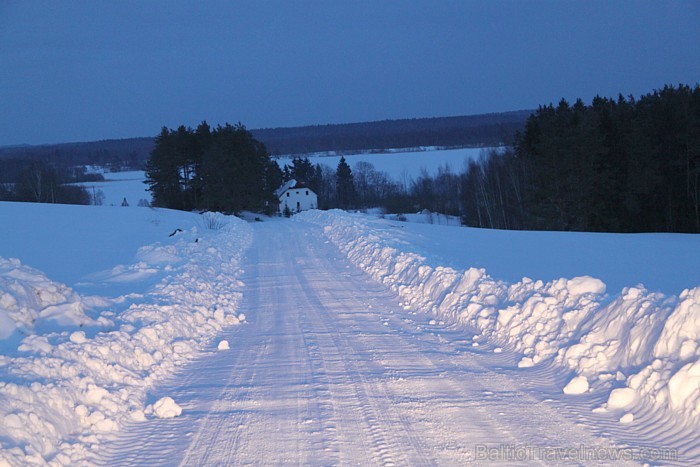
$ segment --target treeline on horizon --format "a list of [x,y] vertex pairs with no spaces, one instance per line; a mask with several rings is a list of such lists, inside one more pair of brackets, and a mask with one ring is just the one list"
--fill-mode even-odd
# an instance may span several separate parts
[[100,200],[95,200],[85,188],[73,183],[92,181],[101,181],[105,178],[100,174],[94,174],[86,173],[85,167],[56,167],[41,160],[6,159],[8,160],[0,160],[0,201],[8,201],[63,204],[99,204]]
[[425,147],[458,148],[463,147],[489,147],[498,146],[511,142],[516,132],[522,129],[532,110],[507,112],[466,116],[389,120],[369,122],[251,130],[252,136],[264,143],[273,156],[286,155],[302,155],[322,152],[351,153],[364,151],[381,152],[390,149]]
[[616,99],[596,96],[588,106],[579,99],[572,105],[562,99],[557,106],[542,106],[528,119],[523,132],[518,132],[512,145],[484,153],[480,159],[470,161],[466,170],[456,174],[444,166],[433,176],[425,173],[409,183],[395,183],[365,165],[361,170],[365,174],[355,180],[376,180],[358,189],[358,196],[353,206],[359,208],[381,206],[392,212],[427,210],[461,217],[463,225],[499,229],[619,232],[700,232],[700,86],[668,86],[638,98],[620,96]]
[[147,177],[156,206],[190,210],[252,211],[271,212],[277,210],[273,192],[284,180],[295,178],[317,191],[320,208],[366,209],[380,207],[393,214],[426,210],[460,217],[465,225],[483,228],[617,232],[700,232],[700,87],[668,86],[640,97],[594,98],[589,106],[579,99],[573,105],[563,100],[556,105],[541,106],[527,120],[510,145],[485,151],[478,160],[471,160],[460,173],[442,166],[434,176],[425,171],[415,179],[395,180],[366,162],[357,163],[352,170],[343,158],[337,168],[311,164],[306,157],[296,157],[281,171],[264,144],[242,125],[211,128],[204,122],[195,130],[182,126],[175,130],[162,129],[148,160]]
[[[28,146],[0,148],[0,201],[11,201],[68,204],[101,204],[102,200],[82,187],[74,184],[80,182],[103,181],[103,174],[90,172],[86,167],[93,166],[109,171],[142,170],[145,162],[138,157],[138,148],[143,139],[134,140],[116,140],[93,143],[81,143],[46,146]],[[149,142],[149,147],[152,147],[152,138],[146,138]]]
[[[254,129],[250,131],[254,138],[264,143],[271,155],[293,155],[332,151],[343,152],[370,151],[380,151],[384,149],[409,148],[424,146],[453,147],[478,147],[498,146],[511,141],[516,131],[523,128],[525,121],[532,111],[507,112],[467,116],[392,120],[358,123],[320,125],[282,128]],[[0,165],[6,159],[40,160],[55,167],[71,167],[79,165],[90,165],[104,167],[112,171],[143,170],[155,145],[154,137],[142,137],[114,140],[34,146],[29,145],[0,147]]]
[[[529,111],[517,111],[470,116],[393,120],[371,122],[254,130],[248,131],[256,141],[261,141],[276,154],[311,153],[329,151],[343,152],[380,151],[384,149],[426,146],[455,147],[500,145],[512,138],[518,128],[522,128]],[[108,171],[144,170],[158,142],[157,136],[79,143],[66,143],[53,145],[0,147],[0,200],[81,204],[99,204],[99,200],[91,198],[90,193],[70,183],[101,180],[101,175],[86,173],[85,167],[92,166]],[[172,203],[177,210],[194,206],[191,200],[183,199],[182,203]]]
[[66,143],[36,146],[26,145],[0,147],[0,168],[8,160],[13,160],[19,163],[30,161],[41,161],[55,168],[70,168],[78,166],[93,166],[100,167],[113,172],[133,170],[143,170],[154,144],[154,137],[144,137],[142,138],[135,138],[89,142]]

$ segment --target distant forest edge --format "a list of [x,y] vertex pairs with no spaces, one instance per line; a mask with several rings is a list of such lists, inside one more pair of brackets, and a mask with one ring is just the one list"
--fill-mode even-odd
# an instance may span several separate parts
[[[467,147],[487,147],[498,146],[512,142],[515,133],[523,128],[527,119],[533,112],[529,110],[466,116],[391,120],[368,122],[250,130],[253,136],[265,145],[272,156],[300,155],[334,151],[340,153],[347,153],[430,146],[450,148]],[[38,159],[59,166],[91,165],[109,167],[115,170],[143,169],[155,144],[153,137],[134,138],[34,146],[16,146],[0,147],[0,159]]]
[[271,155],[300,155],[333,151],[341,153],[423,147],[459,148],[464,147],[491,147],[511,143],[517,131],[523,129],[527,118],[535,111],[529,110],[468,116],[391,120],[360,123],[338,124],[284,128],[250,130],[254,137],[265,144]]
[[[114,169],[145,168],[154,206],[190,210],[275,212],[274,188],[293,178],[318,194],[318,208],[353,209],[380,208],[391,214],[424,211],[459,216],[464,226],[503,229],[620,232],[673,232],[700,233],[700,85],[668,85],[642,96],[594,97],[589,105],[580,100],[540,106],[535,112],[515,112],[468,117],[450,117],[250,131],[240,124],[211,127],[204,121],[195,129],[181,126],[174,130],[163,127],[158,137],[31,148],[19,148],[0,150],[0,200],[89,203],[89,194],[70,183],[94,176],[84,165],[110,166]],[[358,161],[351,170],[343,156],[335,169],[320,162],[313,166],[305,155],[325,152],[350,153],[416,147],[459,147],[480,146],[490,148],[457,173],[445,165],[433,176],[424,170],[416,179],[395,180],[369,163]],[[282,169],[271,157],[273,153],[295,155]],[[30,149],[44,151],[43,155],[31,154]]]

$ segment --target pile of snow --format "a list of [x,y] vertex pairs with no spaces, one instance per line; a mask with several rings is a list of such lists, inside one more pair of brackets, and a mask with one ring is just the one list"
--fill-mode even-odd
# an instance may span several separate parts
[[217,347],[218,350],[230,350],[230,346],[228,341],[227,340],[224,340],[220,341]]
[[182,408],[170,397],[167,396],[160,399],[151,407],[147,407],[147,412],[150,412],[149,408],[150,408],[156,417],[161,418],[173,418],[179,416],[182,412]]
[[47,326],[92,326],[99,325],[106,326],[112,324],[110,320],[103,317],[93,320],[84,313],[86,306],[82,298],[71,289],[63,284],[52,281],[39,271],[24,265],[17,259],[5,259],[0,256],[0,340],[7,339],[16,332],[25,335],[33,334],[36,329],[43,328]]
[[[150,413],[160,418],[178,416],[181,410],[172,399],[164,398],[152,406],[145,406],[149,388],[189,360],[225,326],[239,323],[237,312],[243,285],[239,280],[242,255],[252,241],[252,230],[248,224],[236,218],[220,216],[222,227],[217,230],[198,231],[196,227],[182,233],[173,244],[145,246],[137,254],[137,264],[115,273],[114,277],[125,277],[129,270],[137,272],[164,266],[163,279],[146,294],[99,302],[93,297],[82,297],[65,285],[51,281],[38,271],[23,265],[16,259],[0,259],[0,326],[3,330],[0,343],[11,342],[10,335],[19,335],[21,342],[18,348],[0,356],[0,464],[22,465],[51,463],[72,464],[85,462],[88,447],[94,447],[104,434],[118,429],[126,420],[141,420]],[[61,326],[44,329],[43,321],[55,321]],[[93,304],[110,305],[101,311],[89,308]],[[95,318],[88,317],[90,313],[100,314]]]
[[[410,244],[410,251],[428,258],[431,264],[450,267],[457,270],[465,270],[470,267],[487,269],[489,276],[517,284],[524,277],[536,278],[546,283],[563,277],[570,278],[587,275],[600,279],[606,284],[606,293],[616,297],[624,288],[642,283],[648,291],[678,296],[683,290],[696,287],[700,282],[700,236],[692,234],[608,234],[584,232],[513,231],[447,226],[435,214],[433,225],[417,222],[416,215],[383,214],[378,210],[370,210],[376,218],[363,217],[374,231],[389,231],[394,240],[404,242],[393,245],[405,250],[404,244]],[[397,222],[398,218],[407,220],[407,222]]]
[[587,378],[584,376],[580,375],[575,377],[563,388],[563,393],[568,394],[577,395],[585,393],[589,390],[589,384]]
[[390,231],[374,229],[364,217],[336,211],[308,211],[295,216],[295,220],[311,222],[323,227],[326,235],[356,265],[376,280],[396,292],[406,307],[434,314],[448,323],[462,323],[496,344],[508,346],[522,355],[519,366],[528,367],[547,361],[563,365],[575,374],[564,390],[568,394],[581,394],[590,390],[609,391],[608,403],[598,409],[625,411],[622,422],[634,421],[634,410],[671,410],[682,423],[696,424],[700,416],[700,287],[685,290],[678,297],[649,292],[641,286],[626,288],[612,301],[606,295],[606,285],[598,279],[586,276],[544,282],[527,278],[513,284],[493,279],[482,269],[471,268],[465,271],[429,264],[427,258],[406,250],[406,242]]

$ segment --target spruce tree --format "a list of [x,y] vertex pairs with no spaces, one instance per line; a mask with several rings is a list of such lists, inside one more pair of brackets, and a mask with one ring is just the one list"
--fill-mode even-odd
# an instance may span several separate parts
[[314,177],[315,173],[314,167],[311,163],[308,158],[295,157],[292,161],[292,166],[290,169],[290,178],[294,179],[303,184],[308,185]]
[[145,173],[146,177],[145,183],[149,185],[148,189],[151,193],[154,206],[176,209],[182,209],[179,176],[179,172],[176,161],[176,154],[174,141],[168,128],[163,127],[160,133],[155,139],[155,146],[151,153],[147,164]]
[[153,196],[153,205],[163,207],[187,210],[193,209],[238,212],[242,210],[270,211],[274,205],[274,191],[280,184],[282,175],[276,163],[272,161],[264,145],[253,138],[251,134],[242,124],[219,126],[213,131],[205,121],[195,130],[181,126],[175,132],[164,127],[155,140],[155,145],[147,165],[146,181]]
[[355,202],[356,194],[352,172],[344,157],[341,157],[336,172],[336,190],[338,207],[342,209],[349,209],[353,207]]

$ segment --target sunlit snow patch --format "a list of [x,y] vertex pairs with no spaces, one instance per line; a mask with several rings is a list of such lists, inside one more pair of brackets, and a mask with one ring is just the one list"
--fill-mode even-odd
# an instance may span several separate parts
[[153,412],[156,417],[161,418],[173,418],[179,416],[182,412],[182,408],[170,397],[165,396],[153,404]]
[[217,345],[218,350],[229,350],[230,348],[229,343],[227,340],[223,340],[219,342],[218,347]]

